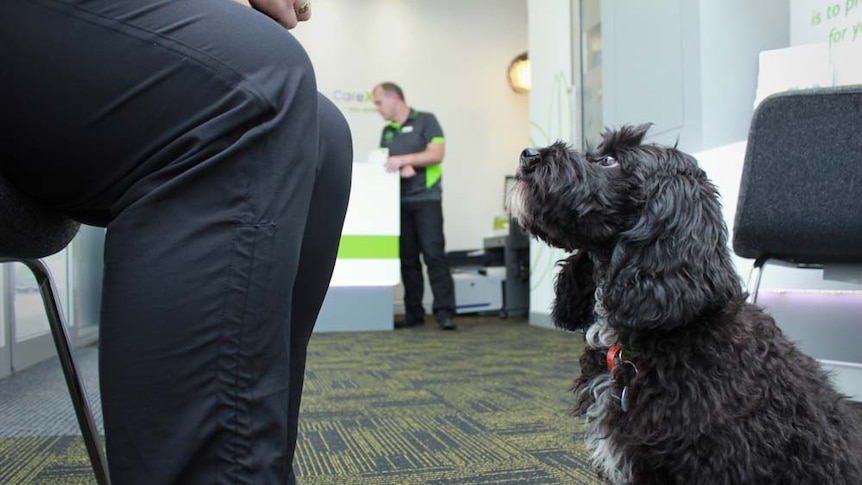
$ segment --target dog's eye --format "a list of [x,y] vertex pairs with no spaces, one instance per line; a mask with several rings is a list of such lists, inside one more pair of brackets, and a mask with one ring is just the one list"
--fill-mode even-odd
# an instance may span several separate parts
[[604,167],[613,167],[617,165],[618,163],[615,158],[614,158],[610,156],[604,156],[606,157],[599,158],[596,162],[599,166]]

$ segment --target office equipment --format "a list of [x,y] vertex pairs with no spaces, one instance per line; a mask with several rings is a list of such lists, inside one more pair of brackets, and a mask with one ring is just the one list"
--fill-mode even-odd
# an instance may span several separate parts
[[456,313],[498,312],[501,317],[505,318],[512,314],[526,315],[529,309],[529,240],[514,220],[510,220],[508,234],[484,238],[482,248],[474,251],[457,251],[448,253],[447,258],[452,272],[455,285]]

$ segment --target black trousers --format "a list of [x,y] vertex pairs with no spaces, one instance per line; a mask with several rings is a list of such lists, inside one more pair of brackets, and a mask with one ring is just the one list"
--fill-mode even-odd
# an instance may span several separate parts
[[404,297],[405,313],[412,318],[421,318],[425,313],[423,308],[424,280],[420,255],[427,267],[429,280],[433,296],[433,312],[437,315],[444,314],[451,317],[455,313],[454,286],[451,273],[445,258],[445,239],[443,229],[442,205],[440,201],[426,201],[422,202],[401,202],[401,224],[400,253],[402,281],[405,289]]
[[317,93],[313,69],[303,49],[291,35],[266,16],[228,0],[145,1],[141,0],[2,0],[0,14],[0,171],[23,191],[85,222],[107,226],[100,343],[100,382],[109,467],[115,485],[294,484],[291,471],[308,341],[332,272],[349,193],[352,152],[349,129],[337,109]]

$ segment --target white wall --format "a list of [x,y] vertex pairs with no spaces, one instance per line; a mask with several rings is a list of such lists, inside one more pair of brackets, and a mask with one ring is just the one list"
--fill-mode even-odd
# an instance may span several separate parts
[[702,132],[700,150],[746,139],[753,110],[758,71],[758,52],[788,46],[790,18],[787,0],[700,0],[700,54],[702,114]]
[[745,139],[753,110],[759,51],[787,46],[789,34],[788,0],[602,0],[602,13],[604,99],[604,125],[613,127],[628,123],[653,122],[649,140],[669,144],[679,143],[679,147],[687,151],[695,151]]
[[791,45],[798,45],[814,43],[827,43],[831,48],[856,43],[862,43],[862,3],[857,0],[789,0],[791,12],[790,24],[791,30]]
[[862,65],[859,61],[862,56],[862,3],[858,0],[790,0],[791,12],[791,46],[819,44],[828,52],[825,56],[831,65],[833,85],[862,84]]
[[519,152],[528,144],[527,96],[514,93],[508,85],[507,68],[512,59],[527,49],[526,0],[437,0],[328,0],[314,3],[314,17],[293,30],[308,52],[316,69],[319,90],[335,101],[349,121],[354,139],[355,158],[362,161],[377,144],[384,122],[375,111],[370,95],[373,86],[382,81],[394,81],[404,89],[406,100],[413,108],[434,112],[441,124],[447,141],[443,172],[445,232],[448,250],[479,248],[492,230],[493,217],[503,212],[504,175],[515,172]]

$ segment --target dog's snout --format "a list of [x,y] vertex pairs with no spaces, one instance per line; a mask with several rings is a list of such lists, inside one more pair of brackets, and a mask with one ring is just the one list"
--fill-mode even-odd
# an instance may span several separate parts
[[520,164],[525,167],[530,167],[536,164],[541,160],[541,156],[539,152],[533,148],[528,147],[521,152],[520,159]]

